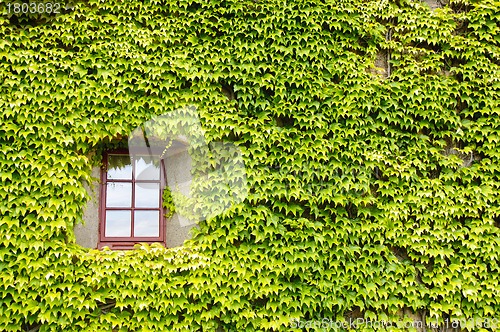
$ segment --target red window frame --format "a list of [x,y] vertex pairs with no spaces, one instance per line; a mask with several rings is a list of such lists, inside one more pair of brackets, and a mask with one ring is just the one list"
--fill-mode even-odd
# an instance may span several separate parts
[[[159,208],[137,208],[134,206],[135,202],[135,163],[132,163],[132,175],[131,180],[122,180],[116,179],[109,182],[132,183],[132,200],[130,208],[118,208],[106,206],[106,192],[108,180],[107,178],[108,168],[108,159],[109,155],[126,155],[130,156],[129,149],[114,150],[106,151],[103,156],[103,167],[101,170],[99,216],[99,238],[98,249],[107,246],[111,249],[133,249],[133,246],[138,243],[160,243],[165,246],[166,237],[165,232],[166,228],[165,215],[165,210],[162,203],[163,190],[166,184],[166,174],[163,159],[160,160],[160,180],[140,181],[142,182],[159,183],[160,187],[159,200]],[[105,237],[106,217],[106,210],[131,210],[131,236],[127,237]],[[159,223],[159,237],[133,237],[132,233],[134,229],[134,211],[155,211],[159,211],[160,218]],[[151,155],[151,150],[138,151],[140,155]]]

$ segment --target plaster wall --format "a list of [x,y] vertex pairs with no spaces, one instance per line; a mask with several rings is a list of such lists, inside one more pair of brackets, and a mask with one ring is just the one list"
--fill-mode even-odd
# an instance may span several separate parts
[[96,167],[92,169],[92,177],[95,181],[90,184],[86,184],[85,187],[90,197],[83,215],[84,224],[78,224],[73,228],[77,243],[84,247],[91,248],[97,248],[99,232],[99,194],[100,168]]
[[441,2],[440,0],[423,0],[423,2],[427,3],[432,11],[438,8],[442,7]]
[[[191,158],[186,148],[174,150],[172,154],[167,154],[165,161],[167,185],[172,186],[176,184],[182,194],[189,196],[189,186],[191,182]],[[177,213],[167,220],[166,225],[166,243],[167,247],[172,247],[181,246],[186,239],[190,238],[190,230],[197,225]]]

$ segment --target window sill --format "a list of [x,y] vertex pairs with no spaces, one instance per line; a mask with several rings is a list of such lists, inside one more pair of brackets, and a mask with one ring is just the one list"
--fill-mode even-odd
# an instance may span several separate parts
[[142,241],[140,242],[100,242],[97,249],[101,249],[106,246],[110,248],[112,250],[133,250],[135,245],[137,244],[144,243],[150,244],[154,243],[158,243],[164,246],[165,246],[165,242],[154,241],[150,242]]

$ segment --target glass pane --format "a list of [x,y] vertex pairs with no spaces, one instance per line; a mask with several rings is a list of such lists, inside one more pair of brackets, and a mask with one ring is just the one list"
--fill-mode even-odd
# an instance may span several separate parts
[[160,170],[159,165],[160,161],[158,159],[147,156],[137,156],[135,160],[135,180],[160,180]]
[[146,207],[151,208],[159,208],[160,190],[159,183],[144,183],[136,182],[135,193],[135,207],[142,208]]
[[105,236],[108,237],[131,237],[131,211],[106,211],[106,215]]
[[134,220],[134,237],[159,237],[159,211],[135,211]]
[[108,182],[106,192],[106,207],[131,207],[132,195],[132,183]]
[[110,154],[108,157],[108,164],[107,179],[119,179],[132,180],[132,168],[131,161],[129,155],[114,155]]

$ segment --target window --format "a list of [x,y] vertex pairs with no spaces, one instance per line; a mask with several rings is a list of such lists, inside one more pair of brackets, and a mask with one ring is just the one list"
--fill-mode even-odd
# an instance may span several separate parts
[[113,249],[132,249],[134,244],[142,242],[152,243],[156,242],[165,243],[165,220],[162,205],[162,190],[166,183],[163,161],[146,153],[142,154],[131,155],[125,150],[104,153],[104,168],[101,174],[101,188],[100,211],[99,247],[108,246]]

